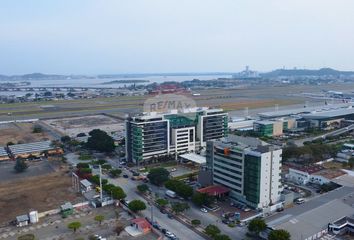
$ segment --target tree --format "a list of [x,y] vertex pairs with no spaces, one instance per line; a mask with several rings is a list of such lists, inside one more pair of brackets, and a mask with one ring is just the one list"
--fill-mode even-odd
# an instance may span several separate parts
[[290,240],[291,238],[290,233],[288,231],[281,229],[277,230],[272,230],[269,235],[268,238],[268,240]]
[[76,166],[78,169],[85,168],[90,168],[88,163],[78,163]]
[[195,219],[191,221],[191,223],[193,226],[197,226],[201,224],[201,221],[197,219]]
[[253,233],[257,235],[262,231],[264,231],[267,227],[267,226],[264,220],[260,218],[256,218],[251,220],[248,226],[248,230]]
[[72,230],[73,230],[74,233],[77,232],[75,231],[81,227],[81,223],[79,222],[72,222],[68,224],[68,228]]
[[143,193],[149,190],[149,189],[148,185],[144,184],[140,184],[142,185],[138,185],[137,188],[139,192]]
[[164,168],[154,168],[153,170],[152,168],[147,176],[149,180],[152,184],[160,186],[161,185],[168,180],[169,176],[170,173]]
[[61,142],[64,143],[68,143],[72,140],[71,139],[70,137],[66,135],[67,136],[62,136],[61,138]]
[[[99,175],[94,175],[90,177],[89,180],[93,183],[97,185],[101,184],[100,183],[99,179]],[[106,185],[108,182],[108,180],[106,179],[102,179],[102,185]]]
[[35,235],[33,234],[24,234],[26,235],[22,235],[17,238],[17,240],[36,240]]
[[205,233],[209,236],[213,238],[221,232],[219,228],[216,226],[211,224],[209,225],[205,228]]
[[126,194],[122,188],[118,186],[116,186],[112,184],[107,184],[103,186],[103,190],[106,192],[111,194],[114,199],[120,200],[125,198],[126,196]]
[[156,204],[158,205],[162,208],[164,208],[167,204],[168,206],[169,201],[168,203],[168,200],[160,198],[156,200]]
[[18,173],[24,172],[28,167],[28,166],[25,161],[24,159],[19,159],[19,157],[16,161],[16,163],[14,167],[15,171]]
[[176,214],[180,213],[190,208],[188,204],[186,203],[181,203],[177,202],[173,204],[172,205],[172,211]]
[[35,125],[33,129],[33,133],[41,133],[43,131],[41,126],[37,125]]
[[95,221],[99,222],[99,224],[103,223],[101,222],[106,218],[102,215],[96,215],[94,219]]
[[176,192],[178,195],[186,199],[192,196],[193,194],[193,188],[190,186],[178,180],[175,180],[171,179],[165,182],[165,186],[166,188]]
[[144,202],[140,200],[135,200],[131,201],[128,205],[128,207],[131,211],[135,212],[138,212],[146,209],[146,206]]
[[348,161],[348,166],[352,169],[354,166],[354,159],[352,156]]
[[230,240],[232,239],[228,236],[224,234],[219,234],[215,236],[214,239],[215,240]]
[[89,133],[90,137],[88,139],[86,146],[90,149],[108,153],[113,151],[115,148],[115,146],[113,138],[110,136],[104,131],[97,129],[95,129],[90,132]]
[[214,201],[214,197],[207,195],[209,194],[203,193],[195,192],[193,196],[192,197],[192,202],[198,206],[209,205]]
[[115,178],[119,177],[122,172],[122,170],[118,169],[113,169],[109,171],[110,176],[114,178]]
[[14,143],[10,141],[6,144],[7,146],[14,145]]

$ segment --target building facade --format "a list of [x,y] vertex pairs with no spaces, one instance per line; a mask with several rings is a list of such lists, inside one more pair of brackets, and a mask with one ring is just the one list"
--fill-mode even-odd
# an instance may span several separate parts
[[272,204],[279,202],[281,192],[283,189],[281,185],[281,159],[282,149],[269,145],[264,146],[260,145],[251,146],[241,142],[236,141],[231,138],[227,138],[217,141],[211,141],[207,143],[206,159],[207,167],[212,173],[213,183],[222,185],[227,187],[231,190],[230,197],[236,201],[242,202],[254,208],[264,208]]
[[154,157],[166,155],[175,155],[188,152],[194,152],[206,146],[206,141],[221,138],[227,136],[228,132],[228,114],[221,109],[215,109],[200,108],[196,109],[189,109],[182,113],[175,112],[160,114],[152,112],[131,117],[126,120],[126,152],[127,160],[138,164]]

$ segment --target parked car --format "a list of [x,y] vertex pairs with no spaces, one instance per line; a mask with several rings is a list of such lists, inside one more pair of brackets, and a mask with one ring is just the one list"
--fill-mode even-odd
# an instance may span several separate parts
[[173,219],[175,217],[170,213],[168,213],[168,218]]
[[305,200],[303,198],[299,198],[295,200],[295,203],[300,205],[301,204],[305,203]]
[[276,210],[277,212],[281,212],[285,210],[283,209],[285,208],[281,207]]
[[130,177],[126,174],[124,174],[123,176],[124,178],[128,178]]
[[230,222],[228,219],[224,219],[223,218],[222,223],[227,224],[231,223]]
[[162,229],[160,225],[156,222],[153,222],[152,225],[155,229],[160,230]]
[[201,208],[200,211],[206,213],[209,211],[205,208]]
[[168,212],[163,208],[161,208],[160,211],[162,214],[166,214]]

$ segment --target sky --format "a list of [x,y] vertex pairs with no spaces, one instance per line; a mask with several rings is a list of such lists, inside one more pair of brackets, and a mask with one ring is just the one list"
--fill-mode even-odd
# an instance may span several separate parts
[[20,74],[36,72],[64,74],[78,74],[182,72],[237,72],[244,69],[247,64],[253,70],[266,71],[284,67],[312,68],[330,67],[342,70],[354,70],[354,0],[348,0],[73,0],[0,0],[0,74]]

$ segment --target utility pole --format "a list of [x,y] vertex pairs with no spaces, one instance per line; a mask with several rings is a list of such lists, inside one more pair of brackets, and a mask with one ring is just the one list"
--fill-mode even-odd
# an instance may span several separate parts
[[103,197],[102,184],[102,174],[101,165],[99,165],[99,176],[100,190],[100,195],[101,205],[103,201]]
[[151,209],[151,222],[153,222],[153,203],[152,202],[150,203]]

